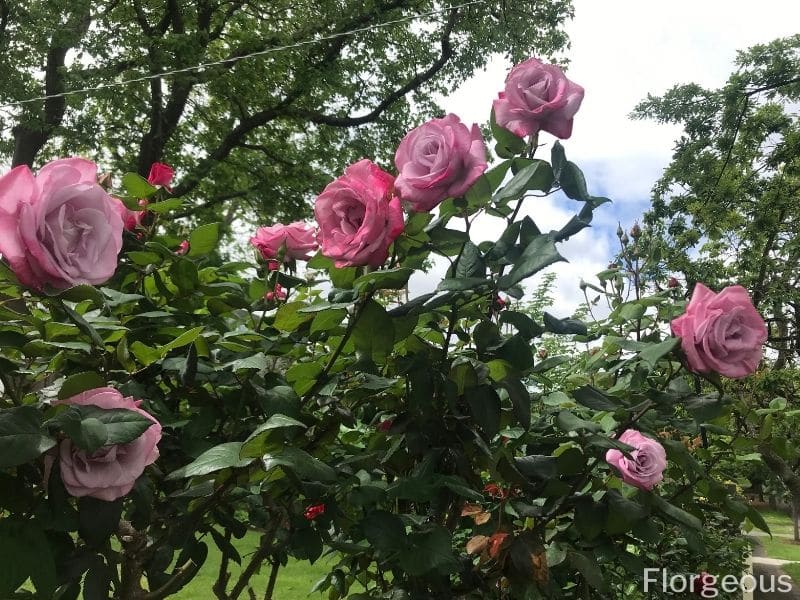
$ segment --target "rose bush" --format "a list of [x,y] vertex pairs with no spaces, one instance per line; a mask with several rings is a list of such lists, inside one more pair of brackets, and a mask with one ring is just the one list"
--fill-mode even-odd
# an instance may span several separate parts
[[27,166],[18,166],[0,179],[0,252],[23,284],[39,290],[49,286],[59,289],[86,283],[97,284],[104,283],[112,276],[117,266],[117,256],[121,248],[123,224],[116,207],[117,203],[97,184],[97,169],[95,164],[84,159],[70,158],[47,163],[35,177]]
[[[681,367],[680,340],[666,335],[666,324],[683,308],[680,288],[644,288],[634,261],[625,256],[581,289],[608,300],[609,318],[586,324],[584,317],[524,311],[525,283],[561,259],[560,245],[584,232],[607,199],[590,194],[584,176],[556,141],[547,160],[492,127],[501,159],[462,192],[456,180],[440,187],[437,214],[415,209],[405,216],[394,176],[366,158],[350,166],[320,193],[315,206],[320,246],[302,279],[283,261],[277,267],[220,258],[220,223],[192,223],[179,237],[164,230],[162,220],[187,207],[135,174],[125,174],[115,195],[132,211],[147,200],[147,224],[126,237],[106,283],[39,292],[19,254],[5,252],[0,277],[0,553],[13,547],[14,565],[0,577],[0,597],[13,597],[29,578],[39,598],[161,599],[178,592],[204,567],[212,543],[221,554],[211,592],[220,600],[275,594],[277,576],[289,560],[315,561],[328,552],[327,575],[315,585],[331,598],[641,598],[641,573],[669,556],[664,542],[679,548],[681,565],[716,573],[741,568],[742,554],[721,556],[718,539],[751,523],[766,528],[759,515],[730,492],[726,456],[755,449],[746,436],[748,406]],[[86,242],[74,251],[94,277],[109,258],[88,252],[107,230],[78,219],[80,191],[105,201],[92,210],[122,223],[110,198],[84,179],[85,162],[52,180],[54,196],[76,199],[47,222],[45,241],[58,228]],[[544,233],[525,209],[531,197],[557,193],[573,215],[559,228]],[[22,170],[0,179],[0,201],[6,225],[19,205],[43,196]],[[402,297],[410,278],[435,258],[448,266],[436,288],[415,298]],[[408,144],[409,164],[428,165],[433,146]],[[718,330],[736,357],[737,327],[720,320]],[[483,218],[496,218],[501,234],[486,240]],[[248,535],[256,548],[244,556],[238,540]],[[448,136],[446,129],[435,131],[445,158]],[[36,190],[31,200],[5,193],[11,190]],[[703,523],[723,523],[711,532]]]
[[755,372],[763,356],[763,345],[767,338],[767,329],[763,319],[753,306],[747,291],[742,286],[729,286],[716,295],[702,283],[697,283],[685,313],[671,322],[673,333],[681,338],[681,345],[691,369],[702,373],[717,372],[728,377],[742,378]]
[[450,114],[443,118],[431,120],[409,132],[400,143],[395,154],[395,165],[399,173],[394,185],[402,200],[408,202],[417,212],[428,212],[448,197],[461,197],[487,168],[486,156],[487,152],[482,135],[477,125],[473,124],[470,130],[456,115]]

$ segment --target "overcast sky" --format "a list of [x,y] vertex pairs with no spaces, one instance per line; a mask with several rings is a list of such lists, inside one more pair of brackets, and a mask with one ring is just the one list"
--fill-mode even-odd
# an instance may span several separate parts
[[[800,22],[800,2],[793,0],[761,0],[756,3],[737,0],[673,0],[669,2],[645,2],[641,0],[574,0],[575,18],[568,26],[572,47],[565,53],[570,61],[568,77],[584,87],[587,95],[576,118],[572,137],[564,143],[568,157],[579,165],[586,175],[590,193],[608,196],[615,202],[595,211],[595,225],[561,246],[560,251],[571,262],[555,266],[559,274],[555,314],[566,317],[582,298],[577,287],[581,276],[588,281],[613,257],[614,230],[619,219],[627,228],[647,207],[651,188],[670,159],[673,143],[681,131],[674,127],[628,119],[629,112],[649,93],[660,95],[675,84],[695,82],[708,87],[722,86],[732,71],[737,50],[797,33]],[[498,58],[443,101],[445,111],[457,113],[465,122],[486,122],[493,98],[502,87],[509,65]],[[574,212],[577,204],[562,200],[527,201],[522,213],[529,214],[543,230],[560,227]],[[430,290],[445,269],[440,264],[432,275],[412,279],[411,296]],[[478,229],[480,239],[497,239],[503,223],[486,219]],[[549,144],[555,139],[544,133],[539,142]],[[542,149],[543,158],[549,157],[549,147]]]

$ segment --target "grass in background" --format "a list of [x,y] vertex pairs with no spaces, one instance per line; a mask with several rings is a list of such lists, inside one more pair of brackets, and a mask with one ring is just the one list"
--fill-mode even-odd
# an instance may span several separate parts
[[[324,558],[311,565],[305,561],[296,561],[290,560],[286,567],[280,567],[275,588],[274,598],[281,600],[320,600],[324,596],[320,593],[308,594],[315,583],[329,572],[329,565]],[[221,559],[221,553],[211,539],[208,539],[208,558],[196,577],[176,595],[169,597],[179,600],[214,600],[212,587],[216,579]],[[239,552],[244,566],[258,545],[259,533],[249,532],[240,540],[233,539],[232,542]],[[270,568],[269,564],[263,564],[260,572],[253,575],[250,581],[257,598],[264,598]],[[242,568],[234,562],[230,563],[231,578],[229,588],[234,584]],[[242,597],[247,598],[246,591]]]

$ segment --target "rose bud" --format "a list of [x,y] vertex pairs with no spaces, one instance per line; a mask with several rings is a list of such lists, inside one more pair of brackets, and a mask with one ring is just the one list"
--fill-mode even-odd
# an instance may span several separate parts
[[324,503],[319,504],[310,506],[304,511],[304,516],[307,520],[312,521],[318,517],[325,513],[326,507]]
[[174,169],[167,164],[159,162],[155,162],[151,166],[147,181],[154,186],[162,186],[171,192],[170,184],[174,176]]
[[190,246],[188,240],[184,240],[179,244],[179,248],[174,252],[179,255],[184,255],[188,253]]
[[676,288],[680,285],[677,279],[673,276],[669,278],[667,285],[668,288]]

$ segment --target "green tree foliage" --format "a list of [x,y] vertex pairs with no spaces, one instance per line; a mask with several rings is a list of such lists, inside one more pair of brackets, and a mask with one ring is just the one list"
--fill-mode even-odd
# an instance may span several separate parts
[[737,55],[737,70],[721,89],[705,89],[695,84],[676,86],[661,97],[649,97],[638,106],[633,116],[683,125],[684,131],[676,144],[673,160],[654,189],[652,209],[644,216],[650,251],[648,259],[655,273],[682,272],[690,286],[697,280],[717,286],[729,281],[742,284],[750,290],[755,304],[767,317],[771,326],[769,344],[778,356],[777,366],[797,360],[800,347],[800,291],[798,276],[800,260],[800,202],[800,122],[796,111],[800,96],[800,35],[749,48]]
[[[516,60],[533,54],[548,56],[567,45],[561,26],[572,10],[569,0],[470,2],[460,9],[436,0],[214,1],[210,0],[54,1],[8,2],[0,0],[0,105],[218,61],[223,64],[131,84],[27,104],[1,112],[0,157],[18,164],[73,154],[88,155],[115,172],[136,171],[146,176],[152,162],[165,160],[178,168],[177,195],[191,195],[196,201],[189,214],[208,220],[221,213],[229,224],[237,215],[267,214],[276,219],[306,216],[309,193],[319,190],[342,164],[367,156],[389,159],[386,153],[417,120],[440,111],[435,100],[485,64],[491,53],[502,53]],[[238,59],[253,52],[265,52],[260,57]]]

